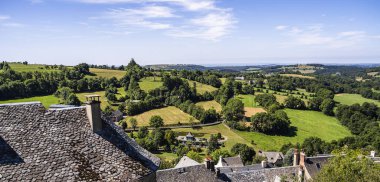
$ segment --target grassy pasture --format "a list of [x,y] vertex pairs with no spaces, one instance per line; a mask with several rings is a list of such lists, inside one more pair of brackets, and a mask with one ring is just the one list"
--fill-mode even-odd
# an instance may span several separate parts
[[147,92],[156,88],[158,88],[162,86],[163,84],[162,80],[161,82],[161,77],[146,77],[142,79],[141,79],[139,83],[140,88],[143,90]]
[[194,128],[187,128],[173,129],[173,131],[181,133],[179,134],[181,135],[185,135],[189,132],[193,133],[196,137],[203,137],[208,139],[209,138],[211,134],[215,134],[220,133],[224,136],[227,137],[227,141],[225,143],[225,147],[222,147],[222,149],[230,150],[234,144],[239,143],[244,143],[250,146],[252,145],[246,140],[231,130],[223,124],[219,124],[217,125],[210,126],[198,128],[192,129]]
[[90,68],[90,72],[96,74],[95,76],[88,76],[87,74],[87,77],[100,77],[109,78],[116,77],[118,79],[122,78],[125,75],[126,71],[118,70],[102,69],[94,68]]
[[[135,116],[131,116],[127,117],[127,121],[130,118],[135,118],[138,122],[138,126],[149,126],[149,121],[152,116],[157,115],[161,116],[164,121],[165,124],[178,124],[178,122],[185,123],[189,123],[190,118],[193,118],[194,123],[199,121],[188,114],[173,106],[168,106],[170,107],[159,108],[161,109],[155,109],[139,114]],[[128,124],[130,126],[131,126],[129,122]]]
[[49,95],[45,96],[38,96],[26,98],[17,99],[5,100],[0,101],[0,104],[11,103],[28,102],[40,101],[43,105],[45,108],[49,108],[49,106],[53,104],[57,104],[59,103],[59,99],[56,97],[52,95]]
[[248,107],[244,107],[245,113],[245,117],[250,117],[258,113],[263,112],[267,112],[262,108],[256,108]]
[[315,136],[320,138],[326,141],[336,140],[351,135],[349,130],[346,127],[342,126],[336,118],[329,116],[327,116],[320,112],[299,110],[285,109],[284,111],[287,113],[291,121],[291,126],[296,127],[296,130],[293,135],[285,136],[266,135],[266,134],[256,132],[238,131],[234,131],[238,134],[243,138],[248,141],[254,140],[255,144],[255,148],[265,150],[279,150],[283,144],[290,142],[294,144],[298,143],[302,143],[304,139],[308,137]]
[[[206,91],[211,92],[216,90],[218,89],[210,85],[205,84],[198,82],[196,82],[196,88],[198,93],[202,94],[206,92]],[[192,88],[193,86],[193,82],[195,81],[188,80],[189,83]]]
[[202,107],[206,110],[213,108],[218,112],[221,112],[222,111],[222,107],[219,103],[214,100],[210,101],[205,101],[196,103],[197,106],[201,106]]
[[36,71],[43,72],[49,72],[58,71],[60,70],[54,69],[45,69],[45,65],[41,64],[30,64],[26,65],[19,63],[9,63],[10,66],[13,70],[21,72],[32,72]]
[[356,103],[357,103],[361,104],[365,102],[371,103],[375,103],[376,105],[380,107],[380,102],[372,99],[369,99],[365,98],[358,94],[349,94],[343,93],[345,94],[336,94],[334,98],[335,101],[341,103],[339,104],[352,105]]
[[314,79],[316,78],[311,76],[307,76],[296,74],[280,74],[281,76],[292,77],[305,78],[310,79]]

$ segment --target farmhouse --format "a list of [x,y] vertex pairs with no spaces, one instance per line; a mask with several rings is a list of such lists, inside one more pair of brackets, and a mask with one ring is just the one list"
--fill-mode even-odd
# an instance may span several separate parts
[[137,180],[146,181],[154,181],[155,173],[160,163],[160,159],[141,147],[131,139],[117,126],[113,122],[101,117],[99,97],[90,97],[85,107],[74,107],[59,109],[52,109],[46,110],[40,102],[35,102],[11,104],[0,104],[0,181],[133,181]]
[[273,166],[281,166],[283,164],[284,156],[281,152],[271,152],[259,151],[258,155],[266,158],[267,164]]

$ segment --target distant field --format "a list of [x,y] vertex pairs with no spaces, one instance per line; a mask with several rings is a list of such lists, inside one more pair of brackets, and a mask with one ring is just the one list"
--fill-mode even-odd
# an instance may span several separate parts
[[[57,98],[53,95],[47,95],[45,96],[38,96],[26,98],[18,99],[6,100],[0,101],[0,105],[2,103],[11,103],[26,102],[39,101],[43,104],[45,108],[49,108],[51,104],[59,104],[59,99]],[[106,91],[99,91],[95,92],[88,92],[76,93],[76,94],[80,101],[84,103],[86,100],[85,95],[91,95],[96,94],[101,96],[101,108],[103,109],[108,105],[109,105],[104,96],[105,92]],[[122,88],[118,88],[119,95],[118,93],[117,97],[119,97],[123,94],[125,94],[124,90]],[[115,109],[117,109],[116,105],[112,107]]]
[[205,101],[196,103],[196,105],[200,106],[204,108],[206,110],[213,108],[218,112],[221,112],[222,111],[222,107],[219,103],[214,100],[210,101]]
[[258,106],[254,101],[255,96],[253,95],[245,95],[241,94],[236,97],[241,100],[243,103],[245,107],[258,107]]
[[378,75],[380,73],[378,72],[370,72],[368,73],[367,74],[367,75],[374,76]]
[[343,93],[345,94],[336,94],[334,98],[335,101],[340,103],[343,104],[348,105],[352,105],[356,103],[357,103],[361,104],[365,102],[374,103],[378,106],[380,107],[380,102],[372,99],[369,99],[365,98],[358,94],[349,94]]
[[9,63],[10,66],[13,70],[23,72],[32,72],[36,71],[49,72],[58,71],[60,70],[52,69],[45,69],[45,65],[39,64],[30,64],[26,65],[18,63]]
[[224,84],[227,78],[220,78],[220,79],[222,83],[223,84]]
[[294,77],[303,78],[314,79],[316,78],[311,76],[307,76],[296,74],[280,74],[281,76]]
[[244,107],[245,113],[245,117],[250,117],[258,113],[263,112],[267,112],[262,108],[256,108],[248,107]]
[[161,77],[146,77],[142,79],[141,79],[139,83],[140,88],[143,90],[147,92],[156,88],[158,88],[162,86],[163,84],[162,80],[161,82]]
[[190,132],[196,135],[194,136],[200,137],[209,138],[211,134],[215,134],[220,133],[224,136],[227,137],[227,141],[225,143],[225,147],[221,148],[230,151],[230,150],[234,144],[239,143],[244,143],[250,146],[252,145],[247,141],[234,132],[229,129],[228,127],[224,126],[224,124],[218,124],[218,125],[203,127],[199,129],[186,128],[174,129],[172,130],[176,132],[180,132],[184,135],[185,135],[189,132]]
[[296,144],[297,142],[302,143],[304,139],[311,136],[315,136],[320,138],[326,141],[334,140],[346,137],[351,135],[349,130],[345,127],[341,125],[335,117],[327,116],[320,112],[312,111],[305,111],[299,110],[285,109],[285,111],[288,115],[291,121],[291,126],[297,127],[296,136],[276,136],[268,135],[256,132],[238,131],[234,131],[248,141],[254,140],[256,144],[255,148],[265,150],[279,150],[283,144],[290,142]]
[[[184,123],[188,123],[191,117],[195,123],[199,121],[197,120],[188,114],[173,106],[168,106],[170,107],[166,107],[158,109],[154,109],[135,116],[131,116],[127,117],[127,120],[132,117],[137,119],[138,123],[138,126],[149,126],[149,121],[152,116],[157,115],[161,116],[164,121],[165,124],[178,124],[178,122]],[[129,124],[128,122],[129,126],[132,126]]]
[[[196,88],[198,93],[202,94],[206,92],[206,91],[211,92],[216,90],[218,89],[210,85],[204,84],[197,82],[196,83]],[[195,81],[188,80],[189,83],[192,88],[193,86],[193,82]]]
[[[125,75],[126,71],[118,70],[102,69],[94,68],[90,68],[90,72],[96,74],[95,78],[96,77],[100,77],[109,78],[116,77],[118,79],[122,78]],[[89,77],[93,77],[91,76],[86,76]]]
[[38,96],[26,98],[18,99],[6,100],[0,101],[0,104],[11,103],[28,102],[39,101],[43,104],[45,108],[49,108],[51,104],[57,104],[59,101],[59,99],[52,95],[47,95],[49,96]]

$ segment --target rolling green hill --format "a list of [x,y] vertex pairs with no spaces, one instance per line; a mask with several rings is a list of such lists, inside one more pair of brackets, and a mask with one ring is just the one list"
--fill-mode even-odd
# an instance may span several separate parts
[[343,93],[345,94],[336,94],[334,98],[335,101],[341,104],[349,105],[353,105],[353,104],[357,103],[361,104],[365,102],[371,103],[375,103],[376,105],[380,107],[380,102],[372,99],[369,99],[365,98],[358,94],[349,94]]

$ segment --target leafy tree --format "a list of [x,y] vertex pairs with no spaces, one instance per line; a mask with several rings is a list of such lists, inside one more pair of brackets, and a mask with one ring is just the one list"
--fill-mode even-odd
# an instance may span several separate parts
[[334,110],[333,112],[335,105],[335,103],[333,99],[327,98],[328,99],[324,99],[320,106],[320,111],[321,109],[323,113],[327,115],[332,116],[334,115]]
[[234,82],[233,80],[228,78],[225,82],[221,87],[218,92],[216,99],[222,106],[226,105],[230,98],[232,98],[234,95]]
[[113,109],[111,106],[107,105],[104,110],[103,113],[105,116],[110,116],[114,110]]
[[347,148],[343,148],[343,149],[332,152],[335,156],[322,168],[320,172],[317,176],[313,181],[319,182],[332,181],[362,181],[362,182],[366,181],[371,182],[380,181],[380,166],[373,163],[373,161],[363,156],[363,154],[358,150],[351,150]]
[[188,157],[200,163],[203,162],[203,159],[201,155],[200,154],[196,152],[191,150],[192,151],[190,151],[185,155]]
[[320,88],[316,93],[316,96],[323,99],[329,98],[332,99],[334,98],[334,92],[330,90],[324,88]]
[[146,137],[147,136],[149,132],[147,127],[146,126],[142,126],[141,128],[140,126],[138,133],[137,132],[137,137],[141,139]]
[[287,166],[291,166],[293,165],[294,155],[294,148],[291,148],[285,153],[284,158],[284,165]]
[[285,107],[293,109],[305,109],[306,107],[304,101],[303,102],[300,98],[296,97],[295,97],[291,95],[290,97],[289,95],[289,97],[285,99],[284,104]]
[[223,107],[223,111],[222,112],[224,116],[227,121],[240,121],[244,116],[244,105],[241,100],[235,98],[231,98],[227,103],[226,106]]
[[79,72],[80,73],[84,74],[85,75],[90,74],[89,67],[89,65],[85,63],[81,63],[79,64],[75,66],[74,65],[74,70]]
[[268,107],[267,111],[270,113],[274,113],[278,110],[282,109],[282,106],[278,103],[277,102],[273,104]]
[[242,92],[245,94],[249,94],[254,95],[254,89],[253,85],[246,85],[242,87]]
[[235,155],[240,155],[241,158],[244,164],[248,162],[253,160],[253,157],[256,153],[254,149],[245,144],[237,143],[231,148],[231,153]]
[[79,106],[81,103],[77,96],[73,93],[71,93],[67,99],[68,100],[64,101],[64,104],[68,105],[72,105]]
[[80,102],[78,98],[74,93],[72,89],[68,87],[63,87],[59,89],[53,94],[57,97],[60,98],[60,99],[63,104],[70,105],[80,105]]
[[136,128],[138,123],[136,119],[135,118],[131,118],[129,121],[134,131]]
[[117,101],[117,99],[116,95],[112,93],[108,93],[106,96],[108,101],[112,101],[113,102]]
[[174,131],[170,130],[166,130],[165,133],[165,139],[169,145],[171,145],[175,144],[177,140],[176,139],[176,135]]
[[317,154],[323,154],[324,152],[324,148],[325,142],[321,139],[317,137],[308,137],[310,138],[306,138],[302,144],[301,149],[302,147],[305,151],[305,154],[308,156],[315,156]]
[[151,117],[150,120],[150,126],[156,128],[158,128],[164,126],[164,122],[162,118],[160,116],[156,115],[155,115]]
[[264,106],[262,107],[267,108],[273,104],[278,104],[277,100],[276,102],[276,97],[272,94],[260,94],[256,96],[254,100],[256,100],[254,101],[260,104],[258,105]]
[[323,100],[323,99],[319,97],[316,97],[309,99],[309,109],[317,111],[320,111],[320,105],[322,104]]
[[128,127],[127,122],[124,120],[122,120],[121,123],[121,128],[124,130]]
[[258,113],[252,116],[251,118],[252,126],[252,130],[255,131],[264,133],[269,134],[286,134],[290,127],[290,121],[287,115],[284,111],[280,110],[279,110],[274,113]]
[[212,134],[211,133],[210,138],[208,141],[208,148],[209,152],[212,152],[219,148],[217,136]]
[[214,151],[211,153],[212,158],[214,161],[218,161],[220,156],[225,157],[231,157],[231,155],[229,151],[220,149],[218,149]]
[[165,141],[165,131],[159,128],[154,129],[151,133],[151,137],[150,138],[155,142],[156,146],[160,146],[164,145]]

